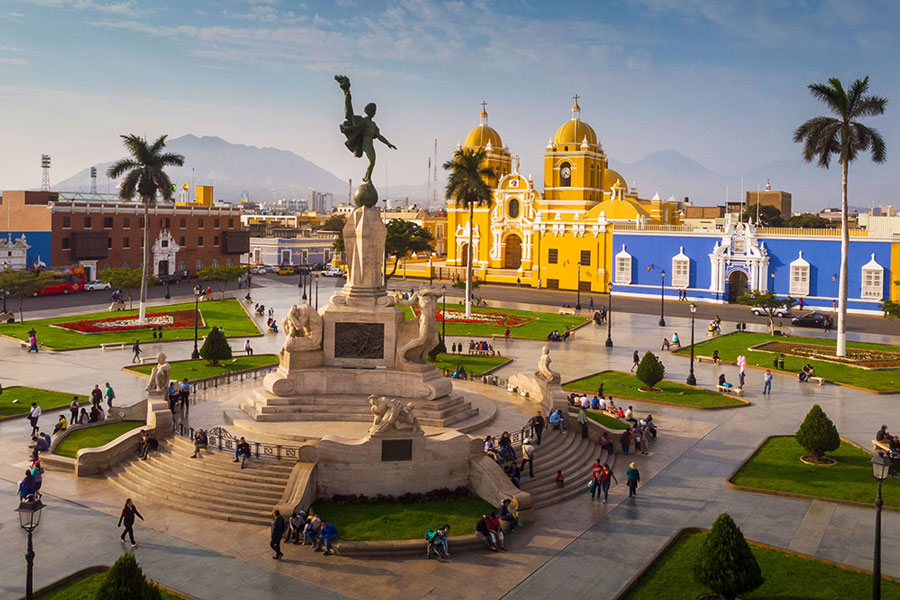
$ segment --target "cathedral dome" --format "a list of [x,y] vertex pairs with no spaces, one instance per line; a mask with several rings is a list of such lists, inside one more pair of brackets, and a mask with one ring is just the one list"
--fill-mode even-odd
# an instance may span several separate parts
[[469,132],[462,146],[470,148],[485,147],[489,144],[495,149],[499,149],[503,147],[502,140],[498,132],[492,128],[487,123],[487,111],[483,108],[480,117],[480,124]]
[[595,146],[598,144],[596,134],[592,127],[580,119],[580,107],[576,101],[572,108],[572,118],[560,126],[557,130],[554,139],[554,145],[571,145],[580,146],[586,140],[590,146]]

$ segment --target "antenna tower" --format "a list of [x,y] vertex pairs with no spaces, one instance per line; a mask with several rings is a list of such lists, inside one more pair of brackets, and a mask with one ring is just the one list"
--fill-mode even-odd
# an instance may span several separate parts
[[90,171],[91,183],[91,188],[90,190],[91,194],[97,194],[97,171],[95,167],[91,167]]
[[41,158],[42,176],[41,191],[50,191],[50,173],[51,159],[50,155],[42,154]]
[[432,195],[432,206],[436,207],[438,206],[437,191],[437,184],[438,146],[438,142],[435,138],[434,145],[434,155],[432,163],[433,165],[433,174]]

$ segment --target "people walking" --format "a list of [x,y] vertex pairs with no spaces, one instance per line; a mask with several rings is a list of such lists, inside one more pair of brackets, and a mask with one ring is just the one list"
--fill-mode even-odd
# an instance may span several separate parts
[[639,354],[637,350],[636,349],[633,353],[633,364],[630,372],[634,372],[637,367],[638,367],[640,362],[640,358]]
[[179,396],[180,406],[182,410],[184,410],[189,407],[190,385],[189,381],[187,377],[184,377],[179,387]]
[[762,394],[771,394],[771,386],[773,378],[773,374],[772,374],[770,369],[766,369],[764,376],[764,384]]
[[31,407],[29,414],[29,421],[31,425],[32,429],[31,435],[33,436],[37,434],[39,430],[38,425],[38,421],[41,415],[41,409],[36,402],[32,402]]
[[139,340],[136,340],[132,348],[133,354],[132,364],[140,361],[140,356],[142,351]]
[[33,351],[36,353],[38,352],[38,347],[36,335],[36,331],[32,328],[29,332],[29,353]]
[[283,553],[281,551],[281,543],[285,528],[285,521],[278,510],[274,510],[272,514],[273,518],[271,533],[270,546],[275,553],[273,559],[279,560],[283,557]]
[[629,489],[629,497],[633,497],[636,496],[636,492],[640,479],[640,474],[634,462],[631,462],[628,469],[626,471],[627,484]]
[[621,435],[620,440],[623,454],[627,455],[629,453],[629,449],[632,436],[630,427],[624,430]]
[[69,406],[71,416],[70,420],[70,424],[74,424],[78,423],[79,403],[78,396],[73,396],[73,399]]
[[133,503],[132,499],[128,498],[126,501],[121,513],[117,527],[124,525],[124,530],[121,536],[121,540],[124,544],[126,535],[126,533],[129,537],[133,548],[137,546],[134,535],[133,528],[136,516],[144,520],[143,516],[139,512]]
[[108,408],[112,408],[113,404],[113,400],[115,397],[115,392],[108,381],[105,384],[105,395],[107,402]]
[[586,439],[588,436],[588,425],[586,413],[583,407],[579,407],[578,415],[576,420],[580,425],[581,429],[581,433],[582,439]]
[[532,478],[534,477],[533,470],[533,460],[535,451],[534,446],[530,443],[530,439],[526,438],[523,443],[522,448],[523,459],[519,468],[520,472],[524,471],[525,464],[528,464],[529,468],[529,474]]
[[545,420],[540,411],[538,411],[531,419],[532,429],[536,437],[537,445],[541,445],[542,434],[545,424]]
[[98,384],[95,384],[94,388],[91,391],[91,401],[92,407],[98,407],[101,405],[103,397],[103,393],[100,389]]

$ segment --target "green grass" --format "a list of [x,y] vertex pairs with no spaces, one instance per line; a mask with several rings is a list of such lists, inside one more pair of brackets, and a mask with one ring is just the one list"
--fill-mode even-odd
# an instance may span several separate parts
[[[587,417],[604,426],[609,429],[618,430],[626,430],[630,425],[617,419],[612,417],[608,414],[601,411],[589,410],[585,410]],[[570,408],[569,412],[573,414],[578,412]]]
[[[851,366],[786,354],[784,371],[799,373],[804,364],[810,363],[815,369],[817,375],[830,381],[848,384],[876,392],[900,392],[900,370],[868,370]],[[784,341],[784,339],[770,336],[763,333],[749,333],[737,332],[717,337],[695,345],[695,354],[711,356],[714,349],[719,351],[720,359],[734,363],[738,354],[745,354],[748,364],[768,368],[772,368],[773,360],[779,354],[768,352],[752,351],[747,348],[769,341]],[[900,347],[887,345],[857,342],[848,342],[848,347],[893,352],[900,352]],[[790,337],[788,341],[829,346],[834,346],[836,342],[832,339],[816,338]],[[677,353],[683,355],[689,355],[690,347],[681,349]]]
[[123,434],[144,425],[143,421],[122,421],[113,423],[91,427],[74,431],[61,441],[54,451],[55,454],[75,459],[79,449],[86,448],[93,448],[103,446]]
[[601,381],[604,385],[604,395],[611,396],[615,399],[620,397],[640,401],[644,400],[696,407],[714,407],[746,404],[735,397],[670,381],[663,380],[655,385],[663,391],[657,392],[642,392],[637,389],[646,385],[633,374],[615,371],[603,371],[592,375],[566,383],[562,386],[567,390],[595,394]]
[[[742,600],[840,600],[871,597],[872,575],[797,556],[778,550],[750,544],[766,582],[752,592],[741,595]],[[685,533],[671,547],[650,566],[623,596],[622,600],[693,600],[712,591],[695,581],[693,575],[695,562],[706,533]],[[882,599],[887,600],[900,600],[900,584],[887,580],[882,581]]]
[[494,357],[463,354],[456,354],[442,353],[437,355],[436,360],[432,362],[435,367],[442,371],[446,369],[452,372],[459,366],[464,367],[467,373],[472,376],[478,376],[489,370],[500,366],[510,362],[510,358],[494,356]]
[[337,527],[340,539],[348,541],[367,541],[423,539],[425,530],[451,524],[450,537],[473,534],[478,520],[483,514],[488,514],[497,509],[481,499],[474,497],[442,501],[432,501],[408,504],[349,504],[329,502],[315,502],[314,507],[316,513]]
[[[251,356],[239,356],[214,366],[204,359],[175,361],[169,363],[171,367],[170,379],[180,381],[186,377],[190,381],[231,373],[249,370],[260,367],[275,365],[279,363],[279,356],[272,354],[264,354]],[[148,364],[125,367],[128,370],[149,375],[155,365]]]
[[[153,342],[152,331],[131,331],[87,334],[51,326],[52,324],[72,321],[78,319],[93,319],[114,316],[132,316],[138,314],[137,310],[114,312],[105,312],[82,315],[69,315],[46,319],[28,320],[24,323],[0,324],[0,334],[23,340],[28,340],[28,332],[32,327],[36,331],[38,343],[50,349],[73,349],[95,347],[103,343],[125,342],[131,344],[137,339],[143,342]],[[223,301],[200,302],[199,309],[207,326],[198,329],[201,340],[206,335],[209,326],[216,326],[224,329],[226,336],[231,337],[259,336],[259,331],[252,320],[234,298]],[[194,333],[193,328],[164,329],[165,340],[176,340],[193,339]],[[194,303],[148,307],[148,311],[176,310],[193,309]]]
[[[106,577],[106,572],[94,573],[85,575],[74,580],[62,587],[36,597],[39,600],[83,600],[93,598]],[[165,590],[160,589],[162,600],[186,600],[183,596],[170,593]]]
[[[830,466],[813,466],[802,463],[799,458],[807,453],[797,442],[793,436],[779,436],[768,439],[731,479],[732,483],[748,487],[871,504],[875,494],[876,485],[872,475],[871,454],[851,444],[843,442],[838,450],[826,454],[837,460],[837,464]],[[890,478],[884,481],[884,503],[891,506],[900,507],[900,479]]]
[[[563,333],[567,325],[571,330],[589,321],[587,317],[568,315],[560,315],[556,313],[527,311],[488,307],[473,307],[473,312],[500,313],[529,317],[535,319],[519,325],[509,327],[511,338],[546,340],[547,336],[551,331],[556,330]],[[507,326],[473,323],[455,323],[447,322],[446,327],[446,335],[451,336],[464,336],[479,340],[488,338],[492,335],[503,335]],[[447,309],[460,310],[464,309],[464,305],[456,304],[446,304]],[[407,319],[412,318],[414,312],[408,307],[404,307]],[[437,327],[443,327],[440,322]]]
[[[32,402],[37,402],[43,411],[69,405],[73,398],[74,394],[20,386],[4,387],[0,399],[0,417],[10,416],[29,413]],[[88,402],[88,397],[78,395],[79,402]],[[13,404],[13,400],[19,400],[18,403]]]

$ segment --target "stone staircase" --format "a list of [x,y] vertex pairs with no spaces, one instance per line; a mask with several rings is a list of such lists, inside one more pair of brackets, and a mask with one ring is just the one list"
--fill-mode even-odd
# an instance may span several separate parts
[[[608,462],[612,468],[616,456],[608,457],[606,452],[600,449],[599,445],[589,439],[582,439],[580,432],[572,430],[564,434],[553,429],[544,431],[541,446],[536,446],[534,478],[529,477],[527,468],[520,475],[521,490],[531,493],[535,510],[562,502],[578,495],[587,496],[587,485],[590,478],[594,460],[599,456],[602,462]],[[556,471],[561,469],[565,479],[565,487],[559,488],[555,482]],[[517,448],[517,456],[521,457],[521,451]]]
[[266,526],[271,525],[271,513],[283,493],[293,466],[293,462],[249,457],[243,470],[233,461],[234,456],[232,452],[213,450],[209,453],[203,451],[198,459],[190,458],[194,450],[192,443],[180,436],[160,441],[159,451],[151,453],[149,460],[140,460],[136,457],[105,472],[109,481],[128,494],[159,503],[178,510],[207,517]]

